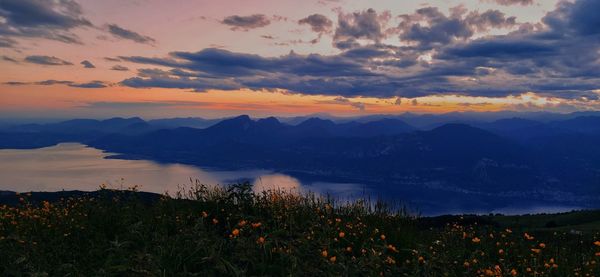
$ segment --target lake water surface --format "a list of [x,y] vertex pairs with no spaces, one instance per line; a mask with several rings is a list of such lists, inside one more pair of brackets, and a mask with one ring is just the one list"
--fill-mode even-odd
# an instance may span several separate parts
[[146,160],[105,159],[115,153],[107,153],[100,150],[77,143],[62,143],[55,146],[36,149],[6,149],[0,150],[0,190],[6,190],[22,192],[35,191],[81,190],[88,191],[96,190],[103,184],[112,188],[125,188],[135,185],[139,186],[140,190],[159,193],[169,192],[174,193],[181,187],[190,186],[192,181],[198,180],[201,184],[212,185],[218,185],[236,183],[242,181],[252,182],[256,191],[279,189],[296,192],[330,193],[343,196],[360,191],[360,185],[332,183],[314,181],[308,182],[302,182],[294,177],[266,170],[246,170],[226,171],[210,170],[182,164],[164,164]]
[[280,189],[293,192],[312,192],[322,195],[328,194],[341,199],[353,199],[367,196],[373,199],[379,198],[402,205],[406,204],[412,210],[427,215],[470,213],[484,213],[497,212],[507,214],[514,214],[569,211],[580,207],[569,205],[509,199],[498,200],[497,197],[486,197],[443,191],[444,190],[411,188],[405,189],[401,186],[363,185],[345,181],[327,180],[312,176],[309,180],[267,170],[245,170],[225,171],[171,163],[159,163],[147,160],[129,160],[106,158],[115,154],[106,152],[77,143],[62,143],[55,146],[29,150],[6,149],[0,150],[0,190],[8,190],[17,192],[73,190],[96,191],[103,184],[110,188],[125,188],[137,185],[139,190],[158,193],[175,193],[181,188],[190,187],[195,180],[206,185],[219,185],[237,183],[246,181],[253,184],[253,188],[256,192],[272,189]]

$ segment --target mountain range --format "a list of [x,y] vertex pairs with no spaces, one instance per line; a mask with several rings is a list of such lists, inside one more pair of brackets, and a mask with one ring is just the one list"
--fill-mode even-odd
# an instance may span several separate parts
[[0,148],[38,148],[62,142],[78,142],[117,154],[116,158],[138,158],[224,168],[264,168],[287,173],[366,184],[372,187],[400,191],[412,188],[434,188],[452,192],[498,195],[509,195],[566,201],[597,201],[600,193],[600,116],[586,114],[575,116],[565,116],[559,120],[540,121],[529,118],[506,118],[487,122],[457,123],[454,117],[434,128],[418,128],[396,117],[345,120],[325,119],[314,117],[296,121],[287,119],[285,123],[274,117],[253,119],[246,115],[220,120],[181,119],[145,121],[139,118],[116,118],[105,120],[79,119],[47,124],[25,124],[6,127],[0,131]]

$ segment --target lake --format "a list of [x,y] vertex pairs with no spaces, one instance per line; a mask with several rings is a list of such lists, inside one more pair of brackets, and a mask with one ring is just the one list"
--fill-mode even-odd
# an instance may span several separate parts
[[173,193],[184,187],[188,187],[196,180],[203,184],[209,185],[219,185],[250,181],[256,191],[278,189],[295,192],[313,192],[321,194],[329,193],[342,197],[361,192],[361,186],[357,184],[323,182],[317,181],[302,181],[291,176],[266,170],[246,170],[226,171],[212,170],[181,164],[167,164],[144,160],[105,159],[116,153],[109,153],[77,143],[62,143],[55,146],[36,149],[0,149],[0,190],[6,190],[22,192],[35,191],[81,190],[88,191],[97,190],[102,184],[110,188],[125,188],[137,185],[140,190],[158,193],[168,192]]
[[158,193],[174,193],[183,188],[190,187],[195,180],[208,186],[247,182],[253,184],[253,189],[258,192],[271,189],[279,189],[297,193],[313,192],[322,195],[328,194],[341,199],[353,199],[367,196],[373,199],[379,198],[401,205],[406,205],[413,210],[425,215],[472,213],[483,214],[493,212],[515,214],[570,211],[581,207],[572,205],[520,199],[515,199],[451,192],[440,189],[391,186],[384,184],[373,184],[367,185],[327,178],[311,177],[299,177],[263,169],[245,170],[222,170],[172,163],[159,163],[147,160],[131,160],[107,158],[117,153],[109,153],[78,143],[63,143],[50,147],[24,150],[16,149],[0,149],[0,189],[20,192],[74,190],[93,191],[104,185],[110,188],[126,188],[136,185],[139,190]]

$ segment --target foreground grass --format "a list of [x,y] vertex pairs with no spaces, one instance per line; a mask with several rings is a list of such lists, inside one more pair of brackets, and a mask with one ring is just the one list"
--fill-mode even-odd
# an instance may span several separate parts
[[[560,215],[561,221],[578,220],[588,227],[585,232],[574,232],[565,227],[542,223],[557,217],[545,217],[535,220],[517,217],[479,217],[415,218],[381,203],[362,201],[351,203],[336,203],[332,200],[308,195],[300,196],[277,192],[254,194],[248,185],[237,185],[226,188],[210,189],[200,186],[184,194],[149,200],[134,192],[102,190],[93,195],[36,203],[23,194],[17,207],[0,206],[0,276],[38,275],[65,276],[144,276],[285,275],[318,276],[330,275],[453,276],[600,276],[600,233],[576,215]],[[522,224],[523,221],[537,224]]]

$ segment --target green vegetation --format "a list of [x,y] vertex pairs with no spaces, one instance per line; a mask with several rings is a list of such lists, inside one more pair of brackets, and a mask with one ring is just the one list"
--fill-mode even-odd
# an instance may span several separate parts
[[[0,276],[40,275],[61,276],[187,276],[244,275],[361,276],[383,275],[396,276],[600,276],[600,248],[598,222],[599,212],[581,212],[552,215],[510,217],[496,216],[453,216],[433,218],[410,217],[401,209],[394,209],[384,204],[361,201],[350,203],[337,203],[333,200],[309,195],[300,196],[279,192],[252,193],[249,185],[236,185],[225,188],[209,188],[198,186],[188,192],[149,200],[141,194],[130,191],[101,190],[86,196],[63,199],[51,203],[32,201],[27,194],[21,194],[18,206],[0,206]],[[577,226],[585,226],[580,233]]]

